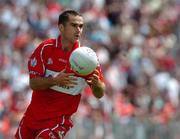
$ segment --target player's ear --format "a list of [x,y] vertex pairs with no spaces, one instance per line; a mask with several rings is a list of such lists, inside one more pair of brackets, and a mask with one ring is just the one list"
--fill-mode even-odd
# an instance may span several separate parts
[[58,25],[60,32],[63,32],[64,28],[63,24],[60,24]]

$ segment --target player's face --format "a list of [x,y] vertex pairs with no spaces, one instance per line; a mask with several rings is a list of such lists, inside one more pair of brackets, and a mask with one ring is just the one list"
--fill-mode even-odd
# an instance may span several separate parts
[[69,21],[64,25],[63,26],[61,32],[61,33],[65,39],[71,43],[73,43],[78,40],[79,40],[80,37],[82,33],[83,27],[83,18],[80,16],[76,16],[70,15],[69,17]]

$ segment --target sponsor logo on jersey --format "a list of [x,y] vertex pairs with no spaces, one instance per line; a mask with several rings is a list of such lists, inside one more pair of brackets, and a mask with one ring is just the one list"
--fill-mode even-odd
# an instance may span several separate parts
[[61,58],[58,59],[60,62],[67,63],[67,60]]
[[65,85],[58,85],[58,86],[63,88],[66,89],[70,89],[70,87]]

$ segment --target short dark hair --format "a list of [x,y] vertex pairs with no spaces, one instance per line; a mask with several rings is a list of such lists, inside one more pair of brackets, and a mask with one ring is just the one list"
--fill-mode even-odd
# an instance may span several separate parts
[[80,13],[72,9],[70,9],[63,11],[60,15],[59,14],[58,25],[61,24],[65,25],[65,24],[69,19],[69,15],[80,16],[82,16]]

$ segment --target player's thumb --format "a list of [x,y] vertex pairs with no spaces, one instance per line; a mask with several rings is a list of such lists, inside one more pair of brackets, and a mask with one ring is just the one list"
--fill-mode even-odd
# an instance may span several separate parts
[[54,75],[54,77],[56,77],[60,75],[61,74],[66,72],[66,69],[64,69]]
[[66,72],[66,68],[64,68],[64,69],[59,72],[61,73],[65,73]]

